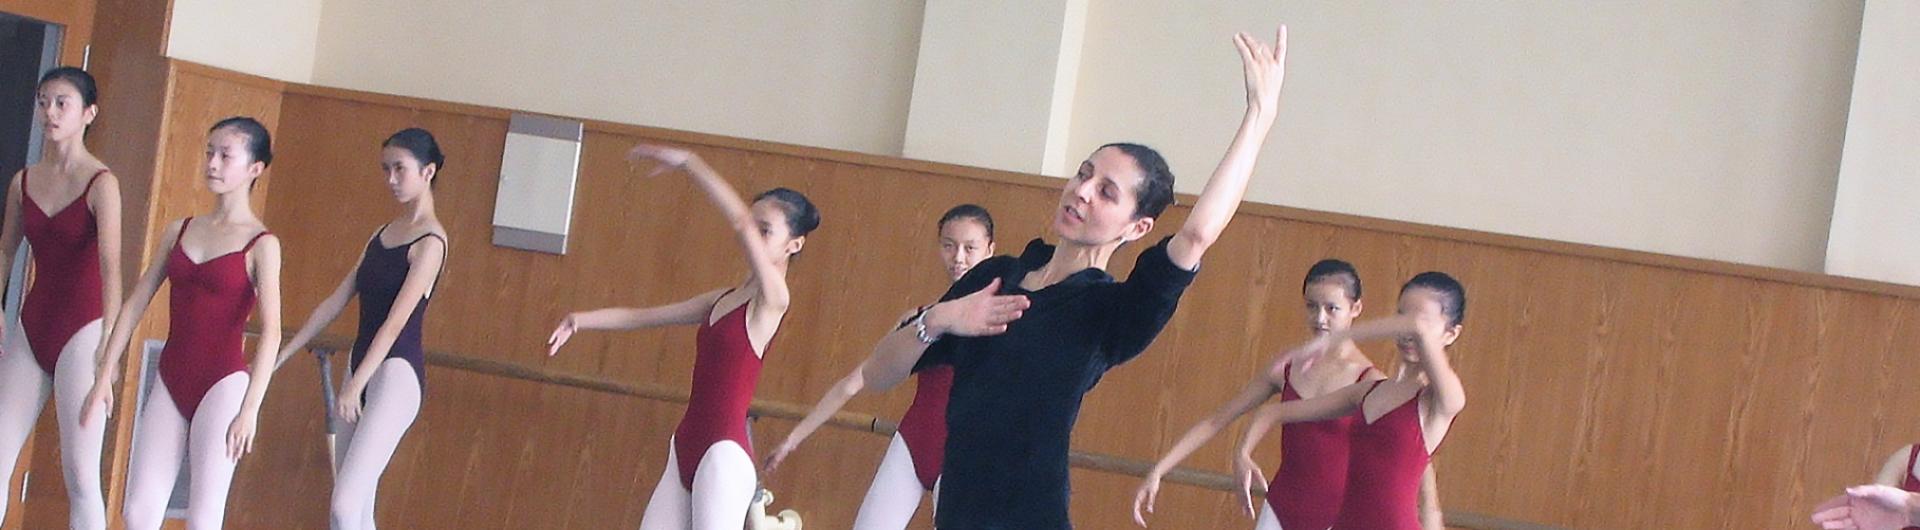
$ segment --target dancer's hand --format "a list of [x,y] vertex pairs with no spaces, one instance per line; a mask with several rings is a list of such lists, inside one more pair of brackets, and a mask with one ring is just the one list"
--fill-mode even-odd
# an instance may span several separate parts
[[1136,523],[1143,528],[1147,526],[1145,515],[1153,512],[1162,477],[1157,473],[1150,473],[1136,490],[1133,506],[1133,516]]
[[692,152],[682,149],[646,144],[639,144],[628,152],[627,158],[631,164],[638,164],[645,161],[653,161],[658,165],[646,175],[653,177],[674,169],[682,168],[696,156]]
[[1912,524],[1912,509],[1909,505],[1915,494],[1888,486],[1869,485],[1848,488],[1845,494],[1830,499],[1817,507],[1811,519],[1826,529],[1867,530],[1898,530]]
[[763,467],[765,475],[771,475],[776,472],[784,461],[796,447],[789,443],[783,442],[767,455],[764,461]]
[[548,356],[551,357],[556,355],[561,346],[565,344],[578,329],[576,318],[573,314],[567,314],[560,322],[552,333],[547,343],[549,347]]
[[227,438],[228,442],[228,458],[236,463],[242,456],[251,453],[256,432],[257,412],[242,410],[234,419],[230,426]]
[[1031,304],[1025,295],[997,295],[1001,280],[996,278],[983,288],[969,295],[934,305],[925,317],[929,336],[951,335],[962,336],[986,336],[1004,333],[1012,321],[1019,319]]
[[1247,516],[1252,517],[1258,516],[1255,510],[1256,503],[1253,490],[1255,484],[1266,484],[1267,480],[1257,463],[1248,454],[1238,454],[1234,460],[1234,472],[1240,487],[1240,497]]
[[342,386],[337,395],[335,412],[340,419],[349,423],[357,423],[361,412],[361,398],[364,391],[364,385],[358,383],[356,378],[349,378]]
[[96,379],[84,402],[79,423],[83,427],[92,425],[94,421],[104,421],[110,418],[113,407],[113,397],[112,388],[114,384],[110,376]]
[[1276,40],[1271,47],[1249,33],[1243,32],[1235,35],[1234,40],[1242,58],[1247,94],[1248,111],[1270,116],[1277,110],[1279,95],[1284,78],[1284,67],[1287,45],[1287,27],[1283,25],[1276,31]]

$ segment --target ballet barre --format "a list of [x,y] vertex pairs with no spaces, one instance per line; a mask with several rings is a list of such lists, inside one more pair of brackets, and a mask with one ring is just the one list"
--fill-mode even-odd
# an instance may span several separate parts
[[[431,350],[427,350],[424,357],[430,365],[492,376],[674,403],[687,403],[690,393],[684,388],[620,380],[602,376],[568,373],[508,362]],[[1070,464],[1077,468],[1143,478],[1153,466],[1151,461],[1073,450],[1069,455]],[[1445,510],[1444,521],[1448,527],[1476,530],[1568,530],[1561,527],[1515,520],[1461,510]],[[1233,477],[1226,474],[1180,467],[1168,472],[1163,481],[1225,492],[1234,492],[1239,489]],[[892,436],[899,426],[896,422],[867,414],[842,411],[833,415],[825,424],[840,429],[867,432],[883,436]],[[805,417],[810,408],[797,404],[755,398],[748,415],[760,418],[773,418],[797,422]],[[347,351],[352,345],[350,339],[322,335],[314,339],[307,348],[324,362],[329,353]],[[332,393],[330,386],[322,393]],[[329,378],[324,370],[321,377]]]

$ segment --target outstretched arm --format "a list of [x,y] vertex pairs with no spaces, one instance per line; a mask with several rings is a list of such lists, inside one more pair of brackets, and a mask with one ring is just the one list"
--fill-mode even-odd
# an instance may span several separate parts
[[974,293],[932,305],[914,321],[884,336],[875,347],[875,351],[861,366],[864,385],[882,392],[904,381],[932,344],[943,336],[971,337],[997,335],[1005,332],[1009,324],[1021,316],[1030,303],[1024,295],[998,295],[1000,280],[996,277]]
[[825,424],[855,396],[865,388],[864,361],[861,366],[857,367],[831,387],[808,414],[794,428],[782,442],[768,455],[764,466],[766,475],[774,473],[784,461],[785,458],[821,426]]
[[1235,35],[1234,42],[1242,58],[1247,94],[1247,107],[1241,123],[1226,153],[1207,182],[1184,224],[1169,243],[1168,251],[1173,263],[1183,269],[1192,270],[1197,267],[1201,257],[1226,227],[1241,202],[1259,154],[1277,115],[1279,94],[1283,80],[1287,33],[1284,25],[1277,31],[1275,44],[1269,46],[1250,34],[1242,33]]
[[703,323],[708,311],[725,291],[718,289],[672,304],[645,308],[607,308],[567,314],[549,337],[549,356],[554,355],[578,330],[625,330],[656,327],[668,325],[693,325]]
[[1281,403],[1275,408],[1274,421],[1281,423],[1295,423],[1327,420],[1349,415],[1361,409],[1361,403],[1367,392],[1374,384],[1353,384],[1320,396]]
[[[1152,512],[1161,480],[1173,468],[1235,420],[1271,397],[1277,388],[1264,377],[1249,382],[1236,396],[1191,427],[1164,456],[1160,458],[1146,476],[1136,491],[1133,510],[1136,523],[1145,526],[1144,509],[1146,514]],[[1247,510],[1251,511],[1250,500]]]
[[333,292],[314,309],[304,324],[288,342],[282,347],[275,366],[280,366],[295,354],[302,349],[341,314],[354,295],[354,285],[361,263],[361,259],[356,259],[356,263],[342,279]]
[[661,165],[649,174],[657,175],[670,168],[685,169],[693,178],[694,182],[727,220],[742,248],[760,290],[758,311],[770,316],[783,315],[790,301],[785,277],[774,264],[766,248],[765,229],[755,219],[748,205],[722,177],[696,153],[681,149],[645,144],[634,147],[629,153],[629,160],[653,160]]

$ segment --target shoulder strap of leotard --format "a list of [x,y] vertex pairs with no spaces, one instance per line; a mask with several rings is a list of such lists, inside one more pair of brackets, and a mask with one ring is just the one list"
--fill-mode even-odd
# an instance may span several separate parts
[[110,169],[102,168],[91,177],[83,190],[83,194],[80,196],[80,200],[84,200],[89,196],[94,185],[101,175],[108,174]]
[[1374,382],[1363,395],[1361,402],[1363,411],[1365,401],[1371,394],[1375,390],[1383,383],[1387,381],[1387,379],[1382,379]]
[[1371,369],[1372,368],[1363,368],[1359,374],[1354,382],[1356,384],[1363,382]]
[[1915,443],[1910,451],[1909,459],[1906,468],[1906,475],[1912,475],[1911,468],[1914,466],[1916,458],[1920,458],[1920,443]]
[[267,230],[262,230],[250,239],[246,245],[240,250],[240,253],[247,253],[257,242],[261,238],[272,233]]

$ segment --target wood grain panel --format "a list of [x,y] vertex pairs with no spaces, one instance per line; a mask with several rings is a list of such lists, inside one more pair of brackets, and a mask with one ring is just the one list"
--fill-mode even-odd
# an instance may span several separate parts
[[[1843,484],[1862,481],[1891,447],[1920,437],[1920,428],[1878,397],[1920,391],[1905,377],[1920,367],[1901,347],[1920,339],[1914,288],[1250,204],[1214,250],[1172,325],[1145,357],[1115,371],[1088,397],[1074,444],[1080,450],[1151,459],[1207,410],[1228,398],[1271,352],[1305,337],[1298,309],[1298,278],[1315,259],[1340,256],[1360,266],[1372,317],[1390,314],[1399,280],[1426,269],[1451,271],[1470,287],[1467,330],[1454,350],[1471,402],[1436,459],[1447,507],[1572,528],[1780,528],[1801,526],[1807,507]],[[819,204],[826,219],[791,272],[796,306],[769,353],[760,397],[809,403],[862,357],[898,312],[936,296],[943,284],[930,244],[934,217],[954,202],[980,202],[997,214],[1003,254],[1042,234],[1057,180],[591,121],[584,148],[572,253],[563,257],[494,248],[487,241],[506,114],[497,110],[291,84],[282,100],[269,222],[288,245],[286,322],[297,324],[340,278],[369,234],[396,211],[375,170],[379,141],[402,126],[427,126],[441,139],[450,161],[435,194],[455,244],[427,326],[429,347],[492,360],[648,384],[684,386],[691,366],[692,329],[582,335],[556,359],[542,356],[541,343],[557,316],[574,308],[665,303],[740,281],[746,270],[718,218],[683,177],[642,178],[621,159],[626,147],[642,139],[692,145],[746,192],[782,184],[805,192]],[[681,411],[677,405],[435,369],[422,415],[382,483],[381,521],[397,527],[594,528],[634,526],[663,467],[666,440]],[[242,467],[233,513],[235,528],[307,527],[324,519],[327,479],[310,361],[298,361],[273,390],[261,453]],[[847,526],[886,441],[880,437],[828,430],[766,482],[816,528]],[[1122,528],[1135,478],[1076,470],[1073,514],[1082,528]],[[1228,528],[1246,526],[1229,494],[1169,486],[1156,519],[1169,527]],[[849,409],[892,418],[905,408],[910,391],[856,399]],[[1204,448],[1189,465],[1224,472],[1229,439]],[[754,431],[765,448],[791,425],[767,419]],[[1142,244],[1122,249],[1112,267],[1123,277]],[[1394,365],[1388,344],[1364,346],[1382,368]],[[1163,234],[1186,215],[1178,206],[1161,223]],[[1279,455],[1267,446],[1260,453],[1270,469]]]

